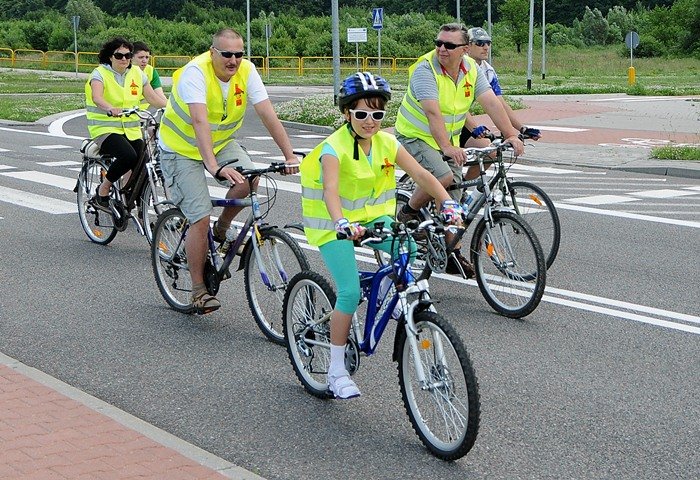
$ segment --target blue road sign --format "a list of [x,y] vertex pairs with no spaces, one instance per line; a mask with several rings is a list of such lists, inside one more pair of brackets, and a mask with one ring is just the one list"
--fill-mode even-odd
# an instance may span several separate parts
[[372,13],[372,27],[377,30],[381,30],[383,27],[383,8],[373,8]]

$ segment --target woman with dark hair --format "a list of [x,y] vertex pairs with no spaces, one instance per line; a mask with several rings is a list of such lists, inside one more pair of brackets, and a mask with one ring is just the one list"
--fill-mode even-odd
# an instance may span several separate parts
[[100,64],[91,74],[85,86],[87,124],[90,137],[100,148],[100,153],[112,155],[116,159],[111,165],[92,202],[96,208],[109,212],[109,194],[112,184],[135,167],[144,147],[138,118],[120,116],[123,110],[139,105],[143,97],[155,107],[164,107],[166,103],[152,88],[146,75],[138,68],[132,68],[133,45],[126,40],[118,37],[109,41],[102,46],[98,56]]

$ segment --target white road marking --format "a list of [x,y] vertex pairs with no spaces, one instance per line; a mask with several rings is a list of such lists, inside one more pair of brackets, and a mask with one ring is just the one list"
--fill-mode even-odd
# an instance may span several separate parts
[[50,150],[65,149],[69,149],[76,148],[71,146],[66,145],[62,145],[58,144],[60,145],[40,145],[32,146],[28,147],[31,148],[41,150]]
[[17,167],[6,165],[0,165],[0,170],[7,170],[14,169]]
[[0,153],[11,152],[11,150],[0,148]]
[[51,123],[48,128],[48,132],[54,135],[59,136],[65,136],[65,133],[63,131],[63,125],[68,121],[75,118],[86,115],[84,110],[70,115],[64,116],[57,120]]
[[273,140],[273,138],[269,136],[247,136],[249,137],[244,137],[247,138],[257,140]]
[[600,205],[609,204],[620,203],[636,201],[640,200],[634,198],[616,195],[595,195],[597,196],[592,196],[576,198],[570,198],[563,200],[567,202],[591,205]]
[[684,226],[694,228],[700,228],[700,222],[692,221],[687,221],[664,217],[658,217],[638,214],[621,211],[604,210],[580,205],[570,205],[565,203],[555,202],[556,209],[568,210],[572,210],[589,213],[624,218],[636,220],[640,220],[673,225]]
[[693,195],[697,195],[698,193],[691,191],[685,191],[674,189],[661,189],[657,190],[653,190],[634,192],[629,192],[625,194],[630,195],[637,196],[647,198],[673,198],[677,197]]
[[528,165],[518,164],[512,164],[509,168],[510,171],[515,170],[523,170],[531,172],[544,173],[555,174],[557,175],[581,173],[579,170],[574,170],[561,168],[551,167],[541,167]]
[[546,131],[551,131],[569,133],[576,133],[591,130],[586,128],[564,127],[549,126],[545,125],[539,126],[532,126],[529,128],[534,128]]
[[644,97],[621,97],[607,98],[591,99],[586,101],[593,102],[644,102],[661,101],[684,100],[700,100],[700,97],[678,97],[656,96],[646,96]]
[[307,139],[322,138],[326,138],[327,136],[328,135],[308,134],[297,134],[293,135],[290,135],[290,137],[301,138]]
[[79,136],[75,136],[67,135],[63,133],[58,134],[56,133],[45,132],[25,130],[13,128],[0,127],[0,131],[7,131],[15,133],[27,133],[33,135],[47,136],[54,137],[67,138],[79,140],[83,140],[85,137]]
[[252,150],[247,150],[247,153],[250,155],[267,155],[270,153],[268,152]]
[[42,172],[32,171],[22,171],[20,172],[13,172],[1,173],[0,175],[29,181],[56,187],[72,191],[76,185],[77,179]]
[[53,167],[59,167],[66,166],[81,165],[82,163],[83,162],[73,161],[54,161],[52,162],[36,162],[40,165],[48,166]]
[[76,203],[67,202],[53,198],[35,194],[20,190],[11,189],[6,187],[0,186],[0,202],[4,202],[53,214],[60,214],[77,213],[77,207]]

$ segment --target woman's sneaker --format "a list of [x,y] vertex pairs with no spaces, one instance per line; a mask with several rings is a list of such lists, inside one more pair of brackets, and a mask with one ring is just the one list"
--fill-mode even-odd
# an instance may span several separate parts
[[98,209],[106,212],[111,214],[111,210],[109,202],[109,196],[104,196],[106,197],[101,196],[97,193],[90,199],[89,203]]

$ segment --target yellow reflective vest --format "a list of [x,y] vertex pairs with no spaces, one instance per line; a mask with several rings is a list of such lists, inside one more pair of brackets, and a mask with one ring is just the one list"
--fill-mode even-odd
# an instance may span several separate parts
[[173,74],[173,87],[161,122],[160,133],[162,142],[171,150],[190,159],[203,160],[199,152],[189,107],[180,97],[178,93],[178,86],[180,77],[184,69],[191,64],[197,64],[204,73],[206,85],[206,102],[209,126],[211,131],[214,155],[233,140],[233,133],[242,126],[247,103],[247,81],[252,68],[252,63],[245,59],[242,60],[236,73],[229,81],[230,85],[228,96],[224,99],[221,87],[217,78],[212,64],[210,52],[205,52],[194,59]]
[[[111,133],[124,134],[130,140],[136,140],[141,138],[140,120],[136,116],[124,117],[111,117],[94,103],[89,78],[85,85],[86,107],[87,124],[90,137],[94,139],[98,136]],[[114,73],[102,65],[96,68],[100,73],[103,81],[104,89],[103,95],[106,102],[114,107],[127,109],[138,105],[143,95],[143,88],[142,71],[137,67],[130,67],[126,73],[123,87],[116,81]]]
[[[147,64],[143,70],[143,71],[147,77],[149,84],[153,79],[154,72],[154,68],[151,64]],[[150,104],[145,100],[145,97],[142,97],[140,105],[140,108],[145,110],[149,108]]]
[[463,61],[468,64],[469,69],[457,85],[450,76],[442,73],[442,68],[438,61],[435,49],[419,58],[409,69],[409,87],[403,98],[397,117],[395,128],[396,133],[409,138],[419,138],[437,150],[440,149],[430,131],[428,119],[420,103],[414,96],[410,87],[410,79],[418,65],[425,61],[429,64],[437,82],[439,107],[443,117],[447,134],[453,145],[459,145],[459,135],[466,120],[466,116],[474,99],[474,92],[477,76],[477,66],[474,60],[467,56],[463,56]]
[[336,239],[335,227],[324,200],[321,155],[324,144],[329,144],[336,152],[339,162],[339,193],[343,216],[351,222],[366,223],[384,215],[394,216],[396,207],[395,192],[396,187],[395,170],[396,157],[399,146],[395,136],[381,130],[372,137],[371,154],[371,164],[361,148],[359,148],[359,160],[353,160],[354,139],[347,124],[340,128],[315,148],[303,159],[300,168],[302,191],[302,211],[305,233],[309,244],[319,246]]

